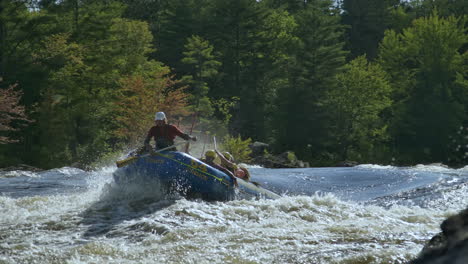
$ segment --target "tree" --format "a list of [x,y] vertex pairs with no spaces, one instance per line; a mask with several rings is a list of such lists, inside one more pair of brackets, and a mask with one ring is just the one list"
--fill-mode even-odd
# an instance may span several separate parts
[[51,34],[49,26],[54,20],[48,15],[42,12],[34,11],[31,1],[21,0],[16,1],[10,0],[0,1],[0,75],[3,79],[2,85],[7,86],[17,83],[21,83],[20,87],[24,92],[22,99],[25,104],[34,104],[39,100],[40,94],[40,88],[43,80],[44,70],[40,68],[34,63],[32,54],[38,49],[42,40]]
[[137,73],[120,80],[120,95],[118,99],[115,103],[116,123],[116,128],[114,133],[118,138],[122,138],[132,146],[142,142],[146,134],[154,119],[154,113],[158,111],[164,111],[169,117],[186,116],[190,113],[187,106],[188,94],[184,92],[185,87],[180,87],[170,74],[169,69],[159,64],[155,63],[152,68],[152,72],[142,73]]
[[298,28],[298,24],[293,16],[286,11],[282,10],[271,10],[265,18],[258,34],[258,41],[253,44],[251,63],[246,70],[246,80],[247,84],[242,91],[239,116],[241,127],[240,132],[247,137],[251,137],[263,141],[272,141],[274,136],[271,132],[277,125],[273,118],[277,108],[277,101],[278,91],[284,86],[288,84],[288,68],[291,63],[296,50],[300,45],[300,41],[298,37],[295,33]]
[[430,16],[435,9],[440,16],[446,17],[450,16],[461,17],[468,13],[468,2],[463,0],[413,0],[408,2],[409,3],[418,17],[425,16]]
[[195,35],[187,39],[187,43],[185,46],[185,50],[183,53],[185,57],[182,59],[182,63],[188,65],[190,75],[183,76],[183,81],[192,87],[191,98],[191,103],[194,107],[194,111],[206,118],[210,118],[213,113],[213,108],[208,97],[209,88],[207,82],[211,78],[215,77],[218,73],[218,69],[221,64],[220,62],[216,60],[213,50],[215,49],[213,47],[209,42],[198,36]]
[[375,150],[388,139],[387,129],[387,125],[381,117],[382,112],[391,106],[391,87],[387,78],[386,74],[378,64],[369,63],[364,56],[360,56],[348,64],[344,72],[337,74],[336,79],[336,87],[327,93],[327,107],[332,114],[329,120],[329,127],[328,132],[331,137],[332,147],[337,148],[331,152],[339,153],[339,161],[344,161],[348,159],[367,162],[378,161],[374,159],[380,155]]
[[[31,122],[26,115],[25,108],[23,105],[20,105],[20,100],[23,92],[15,90],[15,86],[11,86],[5,89],[0,89],[0,132],[6,132],[17,131],[19,128],[15,128],[14,123],[18,121],[27,122]],[[0,135],[0,144],[5,144],[9,143],[18,142],[18,140],[12,138],[10,135],[7,134],[3,136]]]
[[284,69],[296,44],[297,38],[294,34],[297,24],[293,16],[283,10],[272,10],[262,1],[249,0],[235,1],[226,1],[214,0],[206,11],[209,17],[206,39],[210,40],[221,54],[220,59],[222,63],[220,79],[210,92],[211,96],[217,99],[221,98],[240,97],[239,104],[233,108],[233,120],[230,124],[230,132],[234,134],[240,134],[244,137],[250,137],[259,140],[267,140],[272,137],[271,126],[274,107],[277,90],[287,79]]
[[39,63],[50,70],[47,81],[47,85],[42,92],[42,99],[39,106],[38,127],[40,132],[38,137],[39,139],[36,146],[40,162],[46,167],[58,164],[65,164],[70,163],[78,158],[78,145],[86,142],[82,136],[93,132],[84,124],[91,117],[89,114],[89,105],[93,100],[93,96],[83,87],[85,82],[84,75],[89,69],[84,61],[84,50],[82,46],[69,40],[70,34],[57,34],[46,39],[43,43],[44,47],[36,52],[36,63]]
[[333,85],[335,75],[343,70],[346,53],[343,49],[343,27],[339,22],[339,17],[333,8],[330,1],[319,0],[308,2],[307,8],[295,15],[299,25],[297,34],[301,41],[301,45],[296,49],[287,69],[289,74],[288,84],[280,88],[277,102],[278,108],[276,116],[276,129],[277,147],[281,149],[291,149],[299,155],[311,159],[320,154],[323,147],[323,143],[327,133],[325,125],[328,118],[324,103],[326,93]]
[[247,76],[252,65],[257,53],[257,44],[263,40],[259,34],[262,31],[265,19],[268,15],[269,10],[255,0],[226,1],[220,0],[213,0],[207,8],[207,14],[209,18],[207,26],[207,34],[205,38],[209,40],[220,51],[222,55],[220,59],[222,66],[221,71],[224,73],[220,84],[218,88],[211,93],[216,97],[223,97],[240,96],[244,90],[248,88]]
[[251,161],[251,156],[249,155],[253,152],[252,151],[249,147],[249,146],[252,142],[251,138],[244,140],[239,136],[237,137],[233,137],[228,135],[224,137],[221,147],[221,149],[228,152],[234,157],[236,162],[239,163],[243,162],[247,163]]
[[[35,64],[46,70],[45,79],[41,84],[40,111],[38,111],[36,128],[28,133],[31,141],[36,143],[28,145],[34,163],[43,167],[55,167],[78,161],[83,165],[87,165],[106,152],[113,151],[121,146],[119,139],[111,132],[116,129],[114,107],[119,91],[116,87],[122,76],[129,76],[137,72],[150,72],[155,65],[148,61],[148,54],[153,51],[151,34],[147,23],[120,18],[122,6],[114,4],[94,3],[87,5],[80,2],[79,9],[79,16],[74,16],[74,9],[70,7],[70,1],[52,3],[47,9],[49,13],[57,15],[58,24],[53,26],[58,33],[48,37],[32,55]],[[50,142],[50,137],[55,140]]]
[[182,61],[185,41],[193,35],[198,35],[204,30],[198,30],[200,24],[199,20],[203,18],[200,9],[205,6],[204,0],[172,0],[162,5],[162,9],[159,11],[157,28],[154,28],[155,43],[157,48],[156,58],[164,63],[174,69],[176,74],[183,75],[187,73],[182,71],[183,67]]
[[393,16],[392,11],[399,2],[399,0],[382,0],[378,1],[370,0],[344,0],[342,5],[343,13],[343,23],[349,26],[346,33],[348,41],[348,48],[351,52],[352,58],[362,55],[366,55],[368,59],[374,59],[377,55],[377,51],[378,45],[384,35],[384,31],[389,27]]
[[292,14],[294,14],[303,9],[306,8],[308,4],[307,1],[295,0],[263,0],[266,4],[268,6],[275,9],[283,9]]
[[435,11],[431,16],[417,19],[413,23],[412,27],[405,30],[400,35],[393,31],[387,32],[380,49],[380,64],[390,74],[392,85],[396,88],[392,96],[395,103],[393,108],[394,114],[391,130],[395,145],[402,161],[411,162],[436,162],[445,161],[450,155],[449,142],[460,127],[465,125],[467,121],[468,87],[467,74],[468,70],[466,62],[468,53],[462,53],[468,42],[465,25],[465,20],[451,16],[447,18],[440,18]]

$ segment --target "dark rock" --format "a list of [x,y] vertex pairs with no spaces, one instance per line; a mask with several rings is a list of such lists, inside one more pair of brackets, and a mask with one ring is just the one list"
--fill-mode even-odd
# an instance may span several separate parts
[[295,167],[288,164],[282,163],[279,161],[278,160],[278,159],[271,155],[267,156],[265,156],[257,157],[253,159],[253,164],[259,165],[264,167],[267,168],[295,168]]
[[458,214],[447,218],[441,225],[442,232],[434,236],[423,249],[415,260],[414,260],[409,263],[413,264],[457,264],[468,263],[468,208]]
[[341,161],[343,162],[339,162],[336,166],[337,167],[353,167],[358,165],[359,163],[355,161]]
[[84,164],[80,162],[75,162],[70,165],[71,167],[80,169],[86,171],[91,171],[93,168],[88,165]]
[[293,152],[285,152],[278,155],[266,154],[259,156],[253,157],[252,163],[260,165],[266,168],[302,168],[309,167],[309,163],[297,159]]
[[251,156],[254,157],[262,156],[267,152],[270,150],[269,145],[265,143],[256,141],[250,145],[249,146],[252,151]]
[[309,163],[304,161],[298,160],[294,153],[295,152],[290,151],[284,152],[278,155],[270,154],[270,147],[268,144],[261,142],[255,142],[249,146],[252,151],[251,156],[253,164],[260,165],[266,168],[302,168],[309,167]]

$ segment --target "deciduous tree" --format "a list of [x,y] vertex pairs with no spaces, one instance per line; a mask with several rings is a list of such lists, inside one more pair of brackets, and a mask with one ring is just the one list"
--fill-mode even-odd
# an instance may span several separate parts
[[464,19],[452,17],[442,18],[435,12],[430,16],[421,18],[414,21],[412,26],[399,34],[392,31],[387,32],[380,49],[380,62],[384,69],[390,74],[392,84],[396,87],[392,98],[395,100],[394,117],[391,130],[394,138],[394,143],[400,154],[401,159],[407,162],[423,161],[427,162],[444,161],[450,156],[449,140],[458,131],[459,127],[466,125],[467,120],[468,84],[467,77],[468,67],[466,62],[468,58],[468,52],[461,53],[468,43],[468,37]]
[[22,105],[20,103],[22,92],[18,90],[15,90],[15,86],[11,86],[5,89],[0,89],[0,132],[4,135],[0,135],[0,144],[5,144],[19,141],[13,138],[10,134],[10,132],[18,130],[18,126],[13,123],[20,121],[23,123],[30,122],[30,119],[26,116],[25,107]]
[[160,65],[153,65],[153,71],[145,73],[137,73],[131,76],[121,79],[120,83],[121,91],[115,105],[117,128],[113,133],[118,137],[124,139],[132,145],[135,145],[143,140],[148,130],[154,124],[154,114],[159,111],[164,111],[167,115],[169,119],[181,116],[186,116],[190,114],[187,106],[188,94],[184,92],[185,87],[181,87],[175,79],[171,76],[168,68]]
[[329,126],[328,132],[330,137],[329,142],[333,142],[332,147],[337,148],[331,152],[340,153],[339,157],[340,161],[351,160],[373,162],[380,162],[376,160],[380,155],[374,151],[381,145],[385,144],[388,139],[387,129],[387,125],[385,121],[381,116],[382,112],[391,106],[391,88],[386,74],[379,65],[375,64],[369,63],[364,56],[360,56],[348,64],[345,71],[336,76],[336,85],[334,89],[328,91],[326,103],[330,113]]

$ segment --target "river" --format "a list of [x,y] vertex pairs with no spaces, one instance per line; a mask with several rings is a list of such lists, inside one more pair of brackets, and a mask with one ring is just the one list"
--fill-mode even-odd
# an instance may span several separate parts
[[177,197],[160,197],[152,187],[118,186],[113,182],[112,172],[117,168],[111,166],[89,171],[66,167],[41,172],[15,171],[0,171],[0,263],[238,263],[405,263],[417,255],[428,239],[440,231],[440,222],[468,206],[468,168],[454,169],[437,166],[398,167],[373,165],[361,165],[356,167],[346,168],[269,169],[254,166],[250,168],[252,179],[264,187],[282,195],[278,200],[259,199],[222,202],[208,202]]

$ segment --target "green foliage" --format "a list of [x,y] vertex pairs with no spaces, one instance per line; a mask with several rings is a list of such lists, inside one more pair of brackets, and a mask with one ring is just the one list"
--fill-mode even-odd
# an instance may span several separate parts
[[317,0],[308,2],[307,7],[296,14],[296,19],[299,25],[298,34],[301,40],[301,45],[295,50],[293,59],[289,62],[288,73],[288,82],[279,89],[276,102],[275,127],[276,148],[291,149],[301,157],[305,156],[310,159],[319,154],[323,147],[324,140],[327,136],[326,123],[328,119],[327,110],[324,106],[327,91],[334,85],[334,76],[342,71],[345,64],[345,57],[347,53],[343,50],[343,26],[339,24],[340,18],[335,12],[330,1]]
[[467,64],[468,54],[461,52],[468,42],[465,25],[465,20],[452,17],[441,18],[434,12],[430,17],[422,18],[415,20],[412,27],[405,30],[400,35],[392,31],[387,33],[381,45],[380,62],[383,68],[390,74],[392,83],[397,88],[393,96],[395,101],[394,108],[394,115],[391,125],[391,130],[395,145],[403,161],[410,162],[417,160],[422,160],[426,162],[445,161],[450,154],[449,143],[450,138],[467,120],[466,112],[468,99]]
[[182,80],[192,88],[191,104],[194,106],[194,111],[205,117],[209,118],[213,113],[213,109],[210,101],[208,97],[209,88],[207,82],[211,78],[215,77],[218,73],[218,69],[221,64],[215,57],[213,47],[209,42],[198,36],[194,35],[187,40],[187,44],[185,46],[186,51],[183,53],[185,57],[182,59],[182,63],[190,66],[189,75],[184,76]]
[[[120,17],[124,8],[119,3],[92,3],[75,6],[70,0],[51,4],[35,14],[36,18],[46,13],[53,18],[51,24],[44,24],[39,28],[45,32],[56,32],[44,36],[42,41],[34,43],[34,48],[26,57],[33,61],[32,65],[37,65],[41,70],[43,80],[37,83],[34,91],[37,95],[31,100],[32,93],[25,89],[25,98],[31,102],[38,102],[39,111],[32,117],[38,121],[34,126],[28,129],[25,140],[26,158],[32,160],[32,165],[47,167],[62,166],[76,161],[85,165],[95,161],[99,156],[120,147],[121,137],[114,136],[116,115],[115,108],[116,101],[120,99],[120,92],[117,85],[120,79],[137,73],[146,76],[155,71],[159,64],[150,62],[147,57],[153,50],[152,44],[153,38],[146,22],[134,21]],[[24,77],[26,81],[30,77]]]
[[195,0],[172,0],[170,1],[157,1],[159,6],[155,11],[156,19],[146,20],[152,24],[152,30],[155,37],[157,50],[157,59],[171,67],[176,69],[177,73],[182,72],[180,73],[186,74],[181,70],[185,67],[182,62],[184,47],[188,38],[199,33],[205,31],[202,27],[199,31],[197,27],[205,26],[199,21],[204,18],[200,10],[201,8],[206,6],[205,1]]
[[440,15],[444,17],[453,16],[462,17],[468,13],[468,2],[464,0],[413,0],[408,2],[409,3],[417,17],[430,16],[436,9]]
[[[347,66],[346,70],[336,76],[336,87],[328,92],[327,106],[331,114],[329,132],[334,147],[339,147],[335,151],[340,154],[340,160],[371,161],[375,155],[374,150],[377,144],[383,144],[388,139],[386,122],[381,117],[384,110],[391,106],[391,102],[390,97],[392,90],[385,72],[376,64],[368,63],[363,55],[350,62]],[[350,153],[358,153],[361,157],[350,156]]]
[[377,52],[378,44],[384,36],[384,32],[394,20],[393,16],[397,13],[392,13],[393,9],[392,6],[396,5],[399,1],[397,0],[381,0],[377,1],[371,0],[342,0],[343,16],[343,23],[350,26],[347,29],[348,45],[351,52],[352,58],[362,55],[366,55],[370,59],[376,58]]
[[290,151],[288,151],[287,154],[287,158],[290,163],[295,163],[297,160],[297,158],[294,152]]
[[[233,134],[269,143],[279,152],[292,149],[302,160],[312,161],[316,165],[334,165],[333,160],[352,159],[369,162],[384,162],[392,156],[405,163],[450,161],[463,164],[463,129],[467,127],[467,106],[468,98],[466,10],[468,1],[459,0],[440,0],[384,1],[352,0],[339,1],[323,0],[298,1],[292,0],[242,0],[236,1],[214,0],[124,0],[102,1],[81,0],[45,1],[22,1],[4,0],[0,4],[0,75],[3,79],[0,89],[6,89],[14,83],[23,95],[18,103],[25,106],[25,114],[37,122],[14,132],[18,142],[0,146],[1,166],[19,162],[41,167],[54,167],[79,163],[83,166],[97,162],[98,157],[117,152],[127,144],[139,141],[150,125],[155,111],[166,111],[172,120],[188,115],[190,111],[198,112],[198,129],[220,135]],[[378,50],[378,64],[367,62],[360,54],[374,60]],[[14,109],[5,103],[3,113]],[[346,65],[346,59],[358,57]]]
[[228,135],[224,139],[221,148],[223,151],[227,151],[231,153],[233,156],[236,162],[241,163],[246,163],[250,162],[251,158],[250,155],[252,151],[249,147],[249,146],[252,142],[251,138],[244,140],[239,136],[237,137],[233,137]]
[[218,113],[221,117],[220,119],[224,125],[228,125],[232,117],[231,111],[233,107],[237,104],[240,98],[238,97],[233,97],[228,100],[224,98],[223,98],[213,101]]
[[[54,69],[50,74],[48,80],[48,87],[43,90],[43,99],[40,105],[40,115],[38,120],[38,124],[42,132],[41,137],[41,142],[49,147],[42,149],[42,155],[55,157],[61,163],[69,163],[75,158],[77,158],[77,137],[84,132],[80,126],[76,123],[79,120],[88,118],[86,111],[86,101],[91,99],[89,94],[80,86],[83,81],[83,72],[88,69],[84,62],[83,49],[79,44],[69,41],[69,34],[57,34],[46,39],[43,43],[43,48],[37,54],[37,61],[47,67]],[[49,162],[53,162],[55,158],[51,158]],[[46,154],[47,150],[52,153]],[[50,138],[55,139],[50,142]]]
[[246,79],[247,83],[240,97],[239,117],[242,121],[237,123],[241,125],[237,129],[242,135],[251,136],[263,141],[267,140],[271,136],[270,132],[276,125],[273,119],[276,108],[276,100],[280,89],[288,83],[288,77],[289,67],[293,59],[294,50],[300,45],[300,41],[295,32],[298,26],[295,18],[286,11],[278,10],[273,10],[268,13],[264,20],[258,36],[258,42],[253,45],[256,49],[252,56],[252,65],[247,68]]
[[110,28],[110,35],[109,40],[112,44],[113,56],[112,60],[115,60],[115,70],[118,70],[122,74],[128,74],[143,66],[147,62],[149,54],[154,51],[152,44],[153,40],[153,37],[146,22],[129,20],[120,18],[116,18],[112,20],[112,24]]

